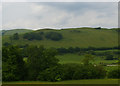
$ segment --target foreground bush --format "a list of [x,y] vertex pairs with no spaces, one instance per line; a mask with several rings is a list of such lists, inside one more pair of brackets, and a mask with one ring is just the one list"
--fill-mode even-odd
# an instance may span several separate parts
[[16,46],[10,46],[6,47],[3,47],[2,52],[2,65],[3,63],[2,68],[2,80],[5,81],[14,81],[21,80],[25,80],[26,71],[25,66],[23,59],[23,57],[21,53],[21,49]]
[[57,81],[61,81],[63,78],[63,73],[64,75],[62,67],[59,65],[60,66],[56,66],[49,68],[48,68],[45,70],[39,73],[38,78],[37,76],[37,80],[44,81],[53,81],[51,82]]
[[57,81],[68,80],[72,80],[87,79],[100,79],[105,77],[106,75],[106,73],[103,67],[99,66],[88,65],[88,66],[76,64],[63,64],[65,65],[61,65],[49,68],[39,73],[38,78],[37,76],[37,80],[44,81]]

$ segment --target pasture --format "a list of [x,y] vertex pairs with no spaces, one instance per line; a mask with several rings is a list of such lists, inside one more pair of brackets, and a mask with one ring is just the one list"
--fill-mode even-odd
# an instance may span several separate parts
[[[80,64],[84,58],[84,55],[81,55],[81,56],[77,54],[69,54],[71,53],[67,54],[61,55],[56,56],[60,61],[61,64],[70,63],[75,63]],[[101,62],[107,64],[109,64],[117,62],[117,60],[104,60],[104,58],[95,56],[94,59],[93,63],[96,64],[100,64]]]

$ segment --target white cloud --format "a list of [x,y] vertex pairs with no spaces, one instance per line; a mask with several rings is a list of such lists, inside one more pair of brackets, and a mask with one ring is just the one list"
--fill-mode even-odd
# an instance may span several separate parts
[[[48,27],[55,28],[73,27],[86,26],[90,26],[95,27],[93,26],[110,27],[117,27],[117,9],[114,8],[117,8],[115,4],[109,6],[109,2],[108,5],[108,9],[106,5],[104,5],[100,4],[102,8],[103,8],[102,6],[105,6],[105,9],[101,9],[100,6],[98,9],[96,3],[93,3],[93,7],[95,8],[91,8],[89,4],[87,8],[88,9],[84,9],[81,11],[82,8],[84,8],[84,6],[80,6],[82,7],[80,8],[77,7],[77,11],[71,10],[66,9],[73,6],[76,6],[71,4],[71,6],[66,6],[62,8],[57,8],[57,5],[48,5],[49,3],[45,4],[47,3],[19,3],[13,4],[15,3],[9,4],[11,3],[7,3],[4,8],[5,12],[4,13],[3,19],[4,23],[3,25],[4,29],[15,28],[34,28],[32,29]],[[63,4],[66,5],[66,3]],[[79,5],[78,3],[77,5]]]

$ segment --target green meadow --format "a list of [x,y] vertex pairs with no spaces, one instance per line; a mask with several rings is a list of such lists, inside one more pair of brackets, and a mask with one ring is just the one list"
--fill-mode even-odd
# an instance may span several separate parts
[[[83,55],[81,56],[77,54],[63,54],[65,55],[60,55],[56,56],[60,61],[61,64],[70,63],[74,63],[81,64],[81,63],[85,56]],[[91,62],[95,64],[100,64],[100,62],[102,62],[106,64],[109,64],[117,62],[117,60],[105,60],[105,59],[100,57],[94,56],[94,61]]]

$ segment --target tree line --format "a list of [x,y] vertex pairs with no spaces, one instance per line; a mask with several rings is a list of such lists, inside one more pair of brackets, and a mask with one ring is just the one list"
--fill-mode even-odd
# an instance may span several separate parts
[[[120,49],[120,48],[116,46],[114,47],[99,47],[101,48],[90,47],[86,48],[74,47],[62,48],[64,47],[56,48],[55,48],[57,51],[59,55],[70,53],[77,53],[79,55],[83,55],[87,53],[90,54],[101,57],[105,57],[105,60],[118,60],[117,56],[118,57],[119,54],[120,56],[120,51],[118,51]],[[30,45],[27,44],[25,45],[19,45],[19,47],[24,48],[25,48]],[[4,46],[8,46],[13,44],[11,44],[6,42],[2,45]],[[98,51],[103,51],[104,49],[104,52],[95,52]],[[106,51],[108,50],[113,50],[111,51]],[[117,51],[113,51],[116,50],[117,50]]]

